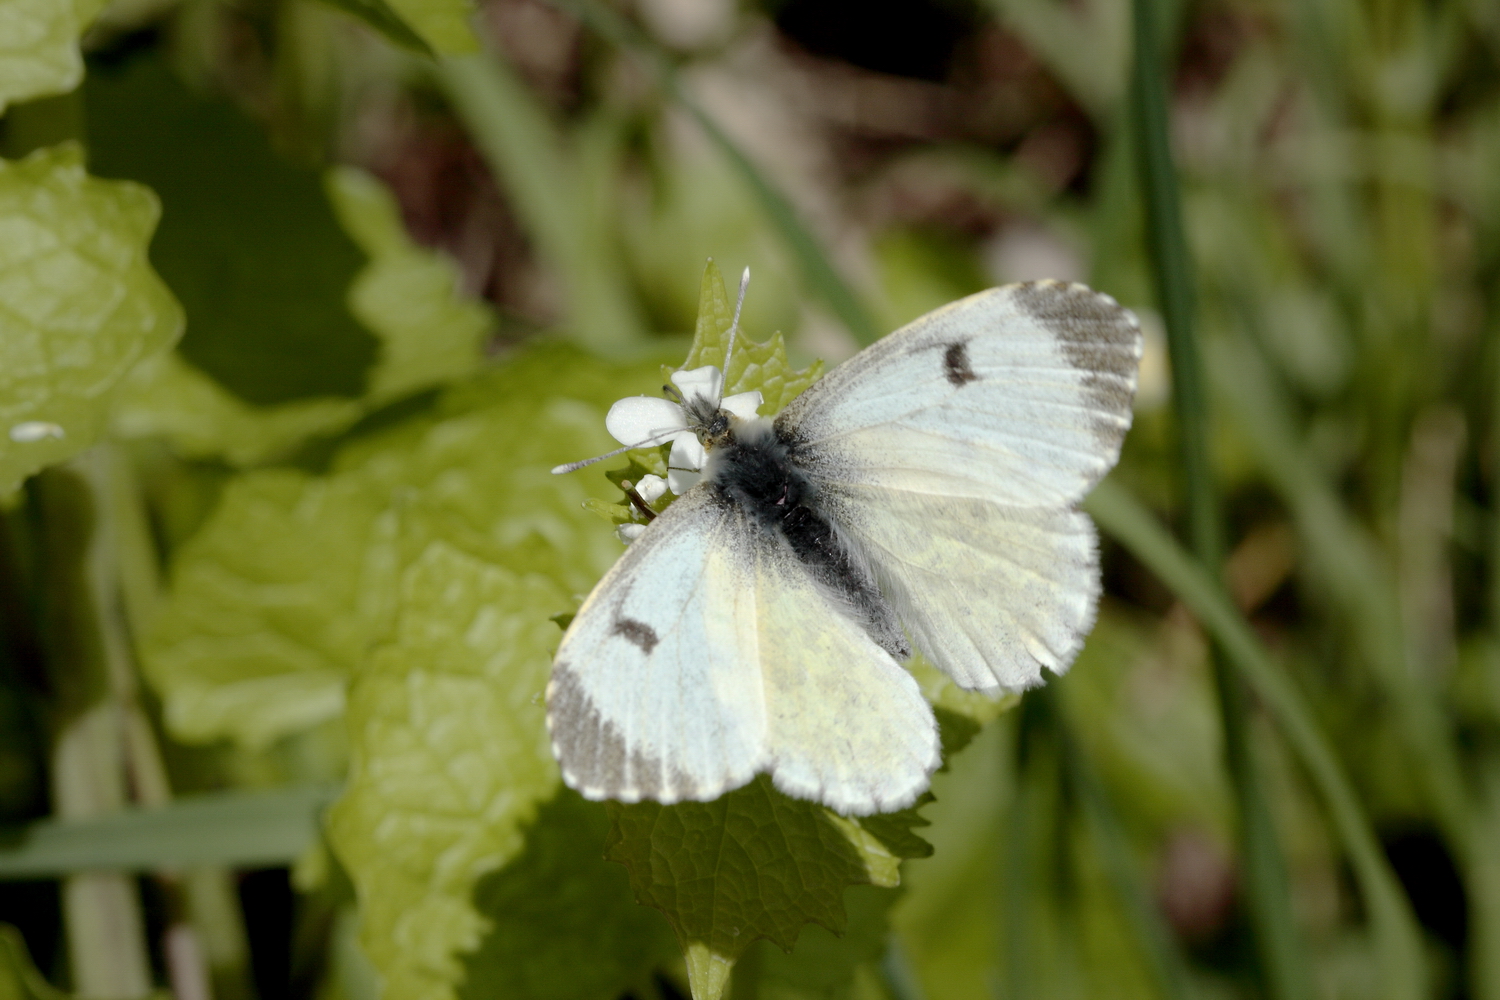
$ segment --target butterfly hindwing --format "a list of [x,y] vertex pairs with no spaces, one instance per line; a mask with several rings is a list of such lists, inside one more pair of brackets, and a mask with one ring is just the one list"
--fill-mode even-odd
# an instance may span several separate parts
[[564,779],[587,797],[669,802],[711,799],[766,771],[781,790],[854,814],[901,808],[915,800],[939,761],[936,723],[915,682],[818,583],[785,542],[704,483],[675,502],[639,537],[586,601],[561,642],[548,691],[548,720]]
[[765,542],[760,551],[756,581],[761,665],[766,686],[768,770],[778,788],[795,797],[815,799],[845,814],[859,815],[905,808],[927,787],[929,776],[941,761],[936,722],[913,677],[832,601],[786,545],[765,534]]
[[1068,667],[1093,623],[1099,590],[1096,533],[1087,516],[1074,509],[1005,506],[984,500],[878,488],[839,487],[825,491],[824,504],[862,548],[880,578],[882,589],[908,628],[915,645],[966,689],[1015,691],[1039,685],[1043,666],[1060,673]]

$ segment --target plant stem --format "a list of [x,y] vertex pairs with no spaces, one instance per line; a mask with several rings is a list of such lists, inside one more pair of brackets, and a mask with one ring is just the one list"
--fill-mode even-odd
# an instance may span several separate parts
[[[118,647],[106,624],[112,551],[87,479],[87,457],[38,475],[31,492],[40,514],[46,572],[43,633],[49,672],[57,696],[52,771],[53,807],[60,820],[84,820],[121,811],[127,802],[126,762],[124,758],[123,713],[114,693],[112,656]],[[74,990],[86,996],[106,1000],[133,1000],[150,992],[151,978],[140,902],[131,877],[116,873],[69,874],[63,881],[63,913]]]

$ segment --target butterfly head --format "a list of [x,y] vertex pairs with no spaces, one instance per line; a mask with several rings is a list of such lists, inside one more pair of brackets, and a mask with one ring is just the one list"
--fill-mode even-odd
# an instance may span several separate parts
[[[717,365],[707,365],[671,373],[670,384],[663,387],[665,399],[645,396],[628,397],[615,402],[606,417],[606,430],[624,446],[601,456],[554,467],[553,474],[568,473],[630,450],[671,443],[668,482],[673,493],[681,494],[701,480],[708,451],[728,440],[736,420],[755,419],[764,398],[758,390],[724,396],[725,374]],[[742,275],[735,312],[725,338],[725,371],[734,356],[734,347],[749,277],[748,267]]]

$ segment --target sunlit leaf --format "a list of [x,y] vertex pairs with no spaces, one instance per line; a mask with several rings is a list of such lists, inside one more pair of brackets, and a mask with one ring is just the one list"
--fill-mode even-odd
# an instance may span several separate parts
[[483,360],[483,343],[495,323],[489,308],[459,291],[460,272],[454,263],[437,252],[417,246],[406,233],[395,198],[372,175],[350,168],[337,168],[326,176],[330,199],[345,229],[371,260],[349,290],[351,312],[381,341],[377,362],[368,375],[368,392],[375,403],[446,383],[471,374]]
[[110,420],[113,433],[126,439],[163,438],[182,457],[199,459],[220,458],[236,466],[255,465],[287,454],[314,435],[338,433],[353,424],[365,412],[359,401],[338,397],[314,397],[266,406],[248,404],[185,360],[179,353],[173,352],[143,361],[124,382]]
[[7,104],[70,91],[84,78],[84,67],[77,40],[103,6],[99,0],[0,0],[0,112],[4,112]]
[[394,518],[386,512],[387,499],[355,477],[314,477],[288,469],[249,473],[231,481],[213,518],[183,547],[173,566],[169,596],[144,649],[143,668],[162,698],[167,724],[180,739],[202,742],[228,737],[254,749],[338,715],[343,710],[348,673],[360,662],[388,615],[394,592]]
[[567,598],[552,580],[535,573],[515,573],[440,541],[431,543],[403,574],[395,635],[358,673],[352,685],[349,718],[354,750],[350,784],[330,816],[330,835],[361,896],[361,941],[384,979],[389,999],[447,997],[461,977],[460,953],[477,948],[488,923],[471,898],[478,878],[502,866],[522,850],[525,826],[560,784],[545,725],[544,690],[558,633],[549,617]]
[[31,473],[83,451],[99,435],[121,380],[141,361],[170,347],[182,330],[182,311],[150,266],[145,252],[160,211],[153,193],[134,183],[97,180],[84,172],[81,152],[75,145],[40,151],[13,164],[0,161],[0,378],[0,495],[8,494]]

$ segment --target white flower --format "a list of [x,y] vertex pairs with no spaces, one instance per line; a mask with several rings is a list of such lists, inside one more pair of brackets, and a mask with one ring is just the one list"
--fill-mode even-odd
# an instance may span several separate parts
[[[673,493],[680,495],[701,479],[701,470],[706,460],[706,451],[683,406],[660,397],[636,396],[619,400],[611,408],[606,418],[606,429],[619,443],[632,447],[647,447],[672,442],[667,483]],[[763,399],[759,391],[740,393],[720,399],[724,377],[716,366],[709,365],[695,369],[675,372],[670,378],[689,406],[696,400],[744,419],[755,417]]]
[[622,543],[628,545],[636,539],[646,528],[646,524],[635,522],[628,522],[616,526],[616,532],[617,536]]
[[668,483],[663,479],[653,474],[646,474],[635,486],[636,491],[647,504],[654,504],[666,491]]

